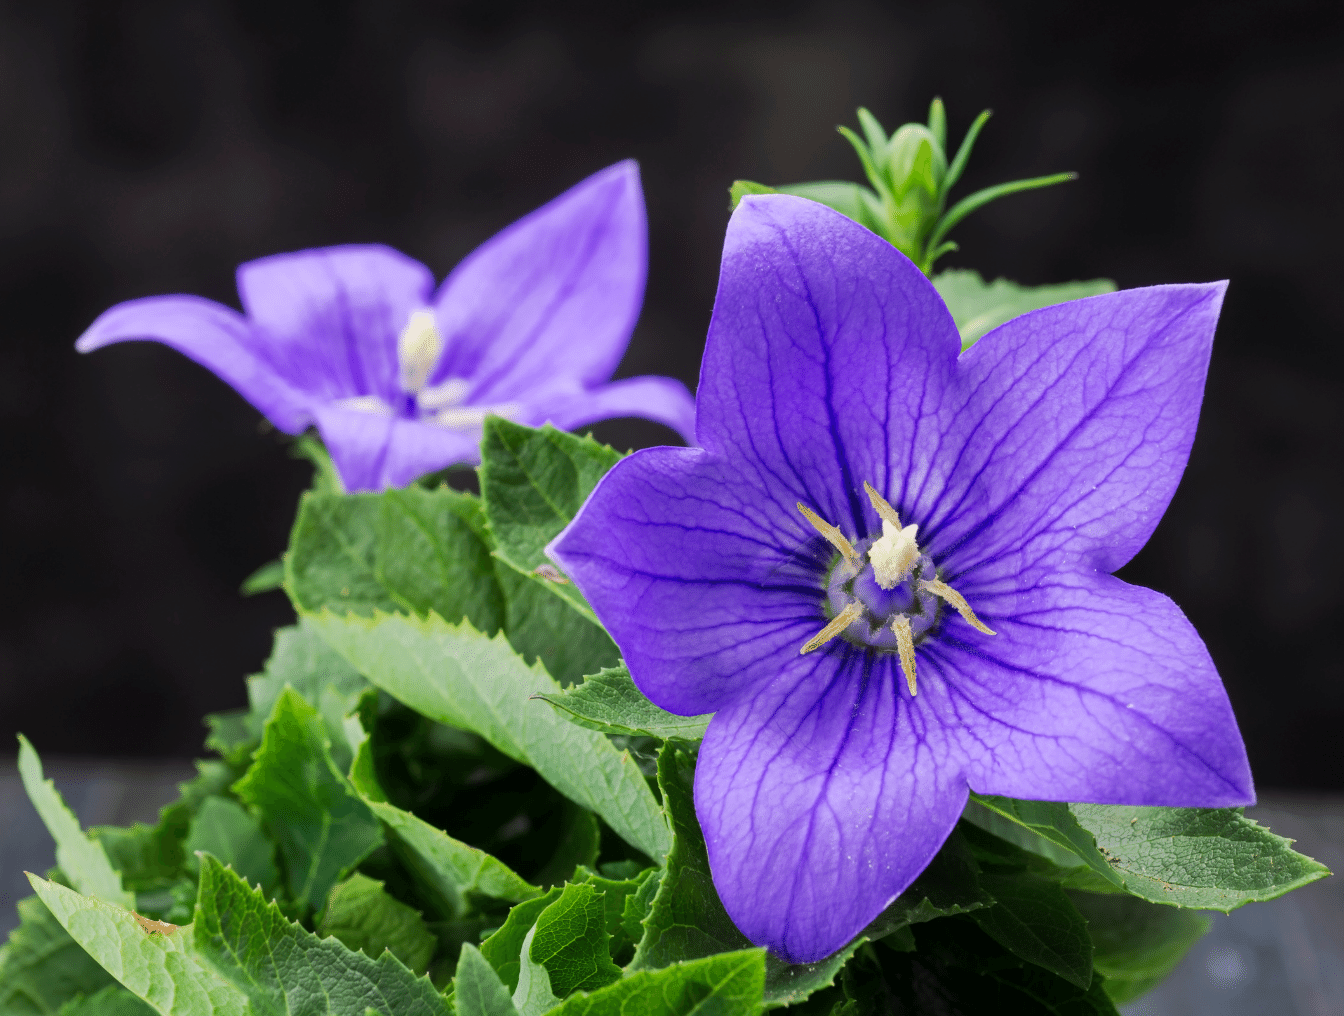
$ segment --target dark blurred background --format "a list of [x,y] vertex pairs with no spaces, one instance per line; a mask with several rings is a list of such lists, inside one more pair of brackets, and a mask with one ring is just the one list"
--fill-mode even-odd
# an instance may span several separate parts
[[[694,383],[713,297],[730,181],[858,177],[858,164],[833,129],[866,103],[888,127],[923,116],[934,93],[946,99],[955,140],[983,106],[996,109],[959,193],[1010,178],[1073,168],[1079,182],[993,204],[956,230],[963,249],[942,262],[1032,284],[1108,275],[1124,286],[1231,278],[1200,429],[1188,474],[1155,538],[1123,575],[1174,596],[1205,637],[1233,698],[1260,786],[1344,789],[1340,734],[1344,719],[1344,428],[1344,304],[1336,239],[1344,230],[1344,5],[1293,2],[1167,5],[1148,14],[1128,5],[1035,4],[709,3],[647,9],[628,4],[337,2],[61,2],[0,4],[0,711],[5,732],[23,729],[43,752],[185,757],[200,750],[202,713],[245,703],[244,680],[268,655],[271,630],[292,618],[282,593],[241,599],[241,579],[280,551],[308,473],[246,403],[203,369],[157,344],[133,343],[81,358],[71,343],[104,307],[136,296],[187,291],[234,303],[234,265],[273,252],[334,243],[385,241],[428,263],[440,277],[481,240],[589,173],[627,156],[640,160],[650,215],[651,272],[646,305],[620,374],[663,373]],[[625,447],[667,440],[655,425],[609,422],[598,435]]]

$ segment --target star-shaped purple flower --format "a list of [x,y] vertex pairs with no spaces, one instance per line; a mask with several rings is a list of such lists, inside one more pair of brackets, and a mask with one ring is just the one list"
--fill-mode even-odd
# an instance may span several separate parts
[[626,161],[596,174],[493,237],[463,260],[436,291],[431,271],[417,261],[385,246],[341,246],[273,256],[241,265],[236,279],[245,315],[206,299],[182,295],[146,298],[117,305],[100,316],[76,343],[83,353],[123,340],[150,339],[165,343],[201,363],[235,388],[281,430],[295,434],[316,423],[348,490],[366,490],[407,484],[418,476],[457,463],[476,463],[483,417],[490,412],[534,426],[547,421],[565,430],[615,416],[639,416],[666,424],[690,439],[695,409],[684,384],[665,377],[639,377],[606,384],[624,352],[641,306],[647,267],[647,228],[637,165]]
[[1193,438],[1223,285],[1176,285],[1126,291],[1035,311],[996,329],[962,355],[955,323],[927,278],[886,242],[830,209],[797,197],[746,197],[729,224],[698,394],[697,448],[649,448],[618,463],[550,549],[620,645],[634,681],[657,704],[679,714],[715,713],[700,753],[694,794],[717,888],[730,915],[748,937],[793,962],[815,961],[846,943],[918,876],[955,825],[971,790],[1011,797],[1103,803],[1210,807],[1251,803],[1254,791],[1243,744],[1220,679],[1197,633],[1170,599],[1111,576],[1146,543],[1179,482]]

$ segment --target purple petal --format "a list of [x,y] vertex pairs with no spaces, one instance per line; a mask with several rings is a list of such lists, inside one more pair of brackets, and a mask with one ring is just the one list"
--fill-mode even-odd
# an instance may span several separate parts
[[145,298],[118,304],[100,315],[78,340],[75,348],[86,353],[116,342],[131,340],[155,340],[173,348],[212,371],[256,407],[278,428],[289,433],[299,433],[311,422],[310,399],[278,376],[247,321],[233,309],[200,297],[183,295]]
[[747,937],[791,962],[814,962],[844,945],[891,902],[928,864],[955,824],[967,800],[966,784],[959,776],[959,754],[947,731],[927,719],[894,689],[902,682],[890,657],[873,658],[841,649],[782,664],[778,679],[759,694],[720,711],[709,726],[696,769],[695,801],[718,891],[730,916]]
[[323,405],[316,412],[318,427],[347,491],[373,491],[406,485],[423,475],[454,464],[479,462],[479,432],[460,432],[412,421]]
[[699,449],[651,448],[634,453],[614,466],[549,550],[554,560],[581,588],[600,619],[618,641],[635,683],[661,707],[687,715],[713,711],[775,677],[782,661],[796,657],[802,644],[826,623],[817,592],[817,577],[828,555],[820,550],[821,541],[794,508],[769,496],[768,477],[730,464]]
[[908,469],[907,482],[917,483],[942,466],[923,454],[946,424],[946,395],[961,344],[952,318],[931,284],[910,261],[864,227],[814,201],[789,196],[744,197],[728,226],[719,285],[697,395],[697,438],[702,446],[731,457],[742,457],[771,479],[772,495],[788,504],[799,499],[850,536],[866,534],[874,520],[861,489],[865,479],[882,490],[891,490],[893,468]]
[[1117,570],[1146,542],[1166,508],[1184,469],[1195,431],[1213,334],[1225,287],[1223,283],[1130,290],[1071,302],[1023,315],[990,333],[963,355],[959,364],[961,411],[930,452],[951,463],[951,474],[924,519],[924,536],[952,582],[1012,582],[1024,568]]
[[331,247],[277,255],[243,264],[238,270],[238,287],[245,311],[267,343],[267,357],[292,385],[327,401],[362,395],[375,395],[392,404],[402,398],[396,341],[413,311],[429,306],[434,280],[428,269],[405,255],[381,245]]
[[1174,603],[1161,594],[1097,573],[1060,572],[1021,590],[970,596],[972,604],[998,634],[979,637],[958,620],[918,650],[919,700],[946,702],[942,723],[962,743],[970,786],[979,792],[1025,798],[1120,804],[1219,807],[1254,803],[1255,796],[1247,757],[1227,695],[1201,639]]
[[465,259],[447,278],[435,299],[439,327],[447,344],[446,355],[430,381],[435,384],[451,377],[472,379],[471,404],[497,404],[517,399],[528,402],[550,390],[562,392],[593,386],[609,378],[622,356],[642,303],[647,263],[647,230],[637,164],[625,161],[596,174],[494,236]]
[[531,415],[535,416],[537,425],[548,420],[558,429],[572,430],[597,421],[620,417],[636,417],[662,423],[676,431],[689,443],[694,443],[695,421],[695,403],[685,385],[670,377],[642,376],[618,381],[537,407]]

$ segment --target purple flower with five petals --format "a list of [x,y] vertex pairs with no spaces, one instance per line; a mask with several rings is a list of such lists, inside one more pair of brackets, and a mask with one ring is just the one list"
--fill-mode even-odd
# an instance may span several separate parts
[[824,206],[793,196],[745,197],[729,224],[698,394],[697,448],[648,448],[618,463],[550,549],[620,645],[634,681],[655,703],[678,714],[714,713],[699,755],[694,795],[716,885],[729,914],[750,939],[792,962],[816,961],[851,939],[922,871],[959,819],[969,792],[1095,803],[1214,807],[1251,803],[1255,795],[1243,744],[1219,676],[1199,636],[1169,598],[1112,577],[1147,541],[1176,488],[1192,443],[1223,285],[1175,285],[1125,291],[1035,311],[1003,325],[962,354],[954,321],[926,277],[885,241]]
[[401,486],[421,475],[457,463],[476,463],[483,417],[490,412],[534,426],[547,421],[565,430],[615,416],[639,416],[663,423],[690,438],[695,408],[684,384],[665,377],[637,377],[606,384],[625,350],[641,306],[647,267],[647,228],[637,165],[626,161],[595,174],[493,237],[463,260],[436,291],[432,274],[424,265],[386,246],[341,246],[273,256],[240,265],[236,279],[245,315],[201,297],[178,295],[132,300],[107,310],[77,341],[83,353],[123,340],[150,339],[165,343],[201,363],[235,388],[282,431],[297,434],[315,423],[348,490]]

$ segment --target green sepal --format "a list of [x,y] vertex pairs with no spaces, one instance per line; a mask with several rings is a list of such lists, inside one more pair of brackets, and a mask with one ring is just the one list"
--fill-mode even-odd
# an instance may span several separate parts
[[316,929],[318,936],[334,936],[351,950],[358,950],[375,959],[386,949],[415,974],[425,974],[438,942],[428,929],[420,913],[388,894],[380,881],[355,873],[352,877],[334,885]]
[[670,713],[654,704],[634,685],[627,668],[622,665],[604,669],[585,678],[582,684],[560,693],[541,694],[536,696],[558,708],[566,718],[579,726],[609,734],[647,736],[666,740],[672,738],[697,741],[703,737],[712,714],[685,717]]
[[287,687],[279,696],[268,720],[253,764],[233,788],[238,797],[261,815],[280,850],[288,893],[301,913],[323,904],[332,886],[382,842],[381,825],[332,761],[326,727],[320,714],[295,691]]

